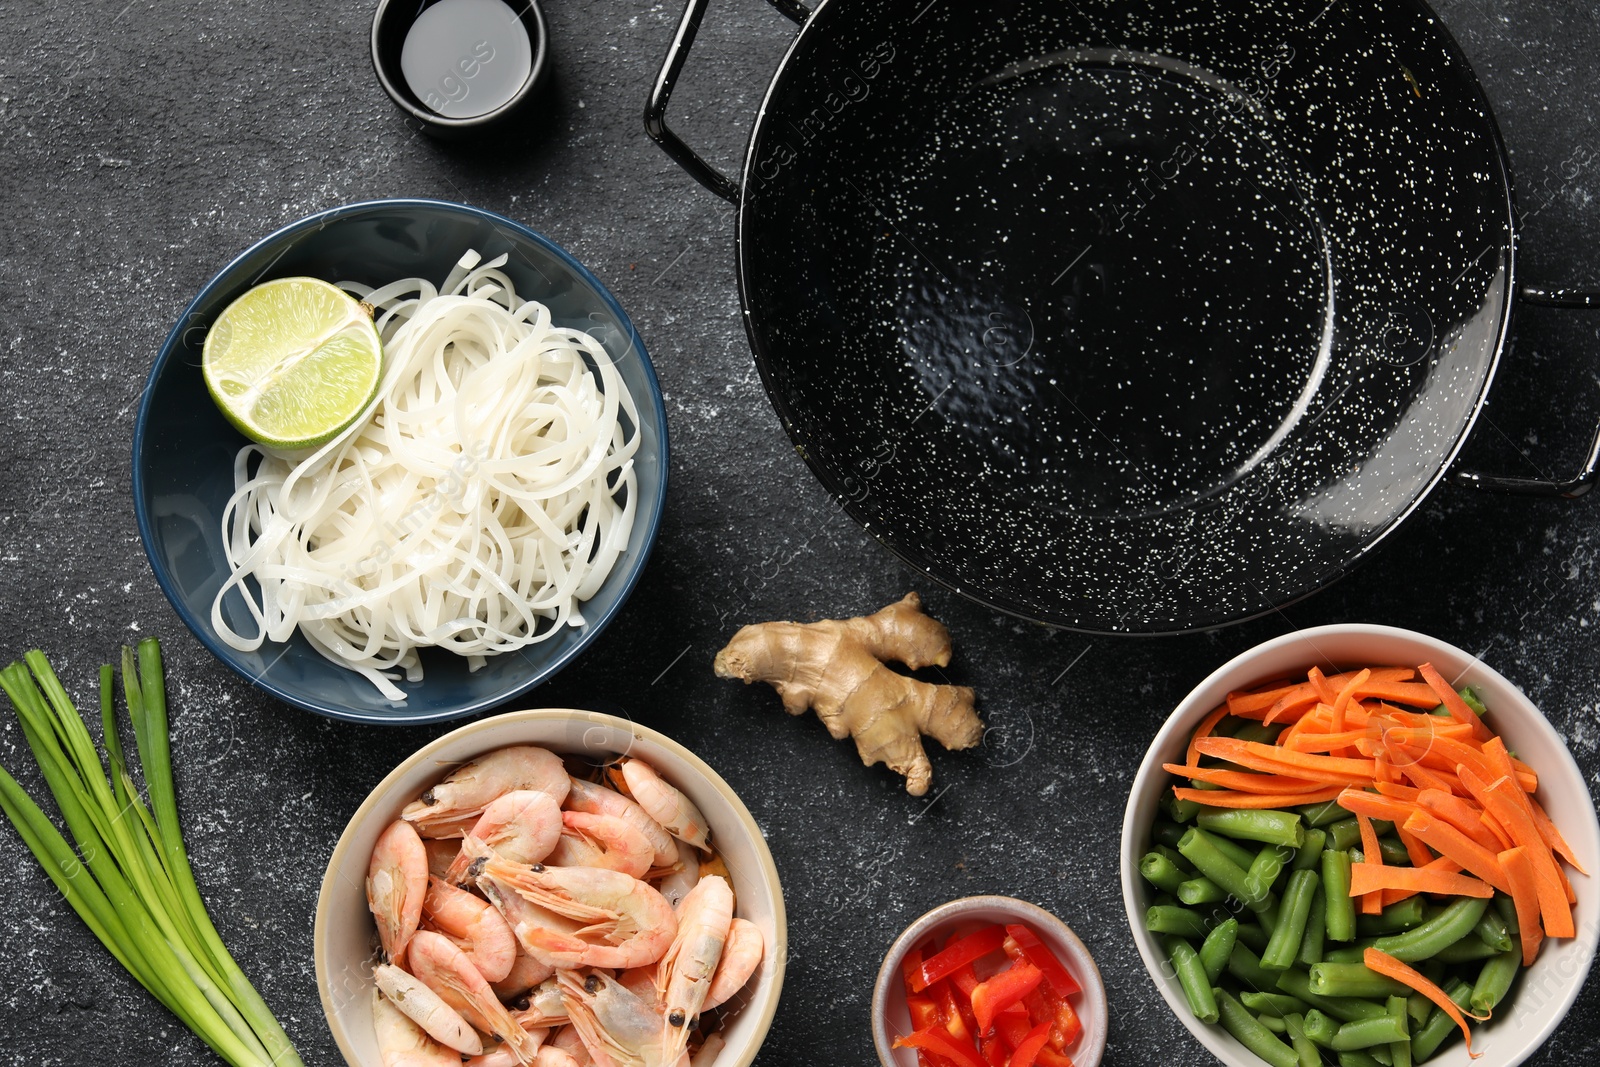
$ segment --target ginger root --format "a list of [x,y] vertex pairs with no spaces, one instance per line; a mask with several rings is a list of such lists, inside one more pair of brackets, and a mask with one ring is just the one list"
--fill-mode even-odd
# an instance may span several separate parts
[[913,593],[869,616],[812,623],[772,622],[744,626],[717,655],[713,666],[718,677],[770,683],[777,690],[788,713],[799,716],[812,707],[835,739],[853,736],[864,765],[881,762],[906,777],[906,789],[916,797],[928,793],[933,770],[919,738],[926,733],[950,750],[971,748],[980,742],[985,727],[974,709],[974,692],[970,687],[931,684],[895,672],[884,664],[892,659],[914,670],[931,665],[948,666],[952,650],[948,629],[922,612],[919,594]]

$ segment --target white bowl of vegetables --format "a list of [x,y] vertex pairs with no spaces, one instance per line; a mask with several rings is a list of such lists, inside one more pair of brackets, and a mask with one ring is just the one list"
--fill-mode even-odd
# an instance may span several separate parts
[[1600,868],[1600,830],[1589,789],[1558,732],[1513,684],[1465,651],[1423,634],[1377,625],[1343,624],[1298,631],[1259,645],[1218,669],[1183,700],[1154,739],[1132,785],[1123,827],[1121,869],[1125,907],[1140,953],[1159,992],[1198,1041],[1230,1067],[1323,1063],[1512,1067],[1535,1053],[1577,1000],[1600,934],[1600,889],[1586,873]]

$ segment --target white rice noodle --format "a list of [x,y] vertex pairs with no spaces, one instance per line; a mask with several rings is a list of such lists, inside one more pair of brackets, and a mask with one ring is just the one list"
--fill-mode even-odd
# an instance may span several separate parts
[[[636,510],[637,484],[632,459],[639,444],[637,408],[603,347],[584,332],[553,326],[548,308],[517,296],[499,258],[479,267],[477,252],[467,252],[439,292],[424,279],[405,279],[375,290],[343,284],[375,307],[387,367],[372,408],[345,433],[311,454],[282,455],[252,444],[238,452],[222,533],[231,574],[212,605],[212,624],[226,643],[245,652],[288,639],[297,628],[322,655],[365,676],[393,703],[406,701],[397,677],[420,681],[419,647],[437,646],[468,658],[473,670],[491,656],[531,645],[585,622],[577,604],[596,593],[627,546]],[[235,632],[222,609],[229,596],[241,598],[255,624],[253,634]]]

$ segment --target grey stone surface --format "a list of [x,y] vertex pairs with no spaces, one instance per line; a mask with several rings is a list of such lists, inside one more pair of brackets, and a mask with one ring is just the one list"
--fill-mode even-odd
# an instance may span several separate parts
[[[219,926],[311,1064],[339,1062],[319,1008],[311,961],[311,921],[322,867],[350,811],[391,766],[445,727],[389,731],[324,721],[267,700],[218,665],[182,627],[155,586],[133,527],[127,464],[135,406],[152,357],[190,296],[230,257],[281,223],[350,200],[411,194],[463,200],[519,218],[568,247],[618,293],[651,348],[665,390],[674,446],[673,487],[655,557],[624,615],[576,665],[530,698],[531,705],[615,705],[697,749],[740,791],[766,832],[785,880],[794,955],[763,1066],[872,1063],[866,1008],[882,949],[918,913],[958,894],[1001,891],[1038,901],[1068,920],[1096,953],[1112,995],[1111,1064],[1199,1063],[1207,1060],[1157,996],[1135,955],[1118,891],[1117,838],[1127,788],[1150,735],[1188,688],[1231,655],[1290,628],[1345,619],[1417,628],[1471,649],[1523,687],[1565,735],[1593,788],[1600,773],[1600,549],[1596,505],[1489,499],[1443,488],[1364,565],[1329,591],[1248,626],[1178,639],[1126,641],[1045,632],[972,606],[911,574],[831,505],[788,444],[761,391],[740,323],[733,273],[731,213],[646,141],[638,116],[680,5],[548,0],[557,78],[536,133],[477,148],[446,147],[414,134],[371,77],[366,44],[370,8],[295,0],[240,6],[177,0],[18,2],[0,17],[0,658],[44,647],[78,696],[92,699],[94,671],[122,642],[157,633],[168,651],[180,796],[196,868]],[[787,719],[769,690],[714,680],[710,659],[735,627],[751,620],[845,615],[876,608],[915,586],[957,635],[953,677],[976,686],[992,732],[983,750],[935,756],[937,798],[916,801],[882,768],[866,770],[812,718]],[[1600,282],[1600,23],[1589,3],[1451,0],[1440,8],[1483,76],[1510,143],[1528,216],[1522,252],[1530,279]],[[64,905],[9,829],[0,831],[0,1060],[15,1063],[203,1064],[214,1058],[125,976]],[[1530,312],[1467,457],[1475,466],[1532,473],[1575,466],[1600,409],[1597,317]],[[678,95],[676,124],[715,161],[732,168],[792,25],[757,0],[715,4]],[[1532,1063],[1576,1063],[1600,1051],[1599,994],[1591,977],[1573,1015]],[[0,719],[0,761],[38,789],[10,715]]]

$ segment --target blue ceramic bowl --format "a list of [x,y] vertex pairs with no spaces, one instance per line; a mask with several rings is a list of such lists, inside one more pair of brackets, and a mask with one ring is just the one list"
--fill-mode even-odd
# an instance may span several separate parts
[[[665,414],[658,382],[641,340],[621,306],[599,281],[566,251],[531,229],[488,211],[449,202],[407,199],[357,203],[310,216],[269,235],[239,256],[204,287],[166,339],[150,374],[137,417],[133,448],[133,493],[139,531],[158,583],[186,625],[223,662],[255,685],[290,704],[330,717],[372,723],[415,724],[466,717],[522,695],[557,672],[595,639],[626,601],[644,567],[656,537],[666,489],[668,450]],[[635,459],[640,497],[631,545],[599,592],[582,606],[587,623],[520,651],[494,656],[476,673],[452,653],[423,652],[424,681],[400,686],[409,694],[405,706],[390,705],[365,679],[326,660],[298,636],[286,644],[267,643],[255,652],[239,652],[221,641],[210,622],[211,605],[227,573],[221,542],[221,514],[233,488],[232,459],[246,440],[227,423],[208,395],[198,367],[206,331],[218,313],[247,288],[275,277],[306,276],[377,284],[418,275],[440,281],[468,247],[488,258],[510,253],[505,268],[520,293],[547,304],[557,324],[586,330],[609,351],[640,412],[641,445]],[[228,620],[243,632],[251,632],[241,604],[234,603]]]

